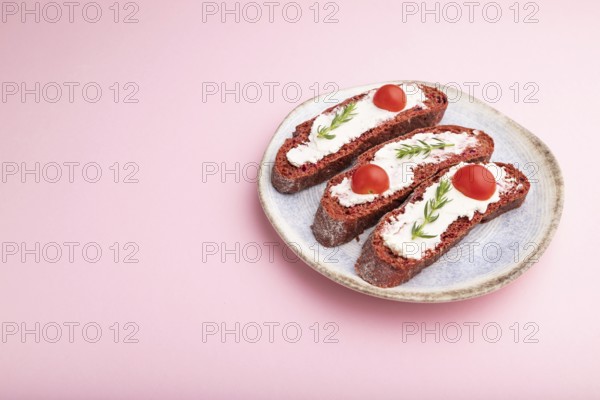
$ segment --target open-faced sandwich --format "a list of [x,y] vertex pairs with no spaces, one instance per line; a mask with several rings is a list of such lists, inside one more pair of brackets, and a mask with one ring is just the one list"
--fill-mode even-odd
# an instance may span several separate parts
[[315,216],[312,228],[315,237],[322,245],[330,247],[346,243],[376,223],[387,212],[399,206],[417,186],[441,170],[461,162],[487,162],[494,149],[494,143],[491,137],[481,131],[454,125],[442,125],[416,130],[409,134],[382,144],[362,154],[351,169],[332,178],[326,188]]
[[355,266],[356,273],[367,282],[380,287],[393,287],[407,281],[441,257],[448,249],[459,241],[478,223],[488,221],[505,212],[518,207],[522,204],[530,188],[530,184],[526,176],[511,164],[497,163],[461,163],[440,172],[417,187],[409,199],[399,208],[384,215],[363,246],[362,252]]
[[295,130],[292,138],[286,139],[278,152],[272,169],[271,180],[275,189],[282,193],[294,193],[327,180],[348,167],[357,156],[374,146],[403,135],[417,129],[437,124],[443,116],[448,104],[446,95],[435,88],[419,84],[388,84],[348,98],[313,118],[298,125]]

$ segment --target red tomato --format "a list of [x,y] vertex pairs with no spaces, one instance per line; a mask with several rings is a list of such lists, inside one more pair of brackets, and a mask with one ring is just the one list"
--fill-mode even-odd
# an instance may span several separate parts
[[375,94],[373,100],[374,104],[379,108],[394,112],[398,112],[404,109],[407,103],[406,95],[403,89],[396,85],[391,84],[387,84],[378,89]]
[[485,167],[481,165],[468,165],[459,169],[452,178],[452,184],[456,189],[466,196],[478,200],[486,200],[492,197],[496,188],[496,182],[493,174]]
[[381,194],[387,190],[390,185],[388,176],[385,170],[377,165],[373,164],[367,164],[358,168],[353,175],[351,185],[353,192],[360,194]]

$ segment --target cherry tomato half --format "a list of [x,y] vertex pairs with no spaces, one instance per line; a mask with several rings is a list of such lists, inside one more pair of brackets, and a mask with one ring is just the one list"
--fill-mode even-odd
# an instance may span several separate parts
[[456,172],[452,179],[453,186],[459,191],[466,196],[478,200],[486,200],[492,197],[495,192],[496,186],[496,182],[493,174],[484,166],[475,164],[476,165],[468,165],[461,168]]
[[358,168],[353,175],[351,185],[353,192],[360,194],[381,194],[389,188],[390,184],[388,175],[384,169],[374,164],[367,164]]
[[374,104],[379,108],[394,112],[398,112],[403,110],[406,106],[407,102],[407,98],[405,93],[403,89],[396,85],[392,84],[387,84],[378,89],[375,94],[373,100]]

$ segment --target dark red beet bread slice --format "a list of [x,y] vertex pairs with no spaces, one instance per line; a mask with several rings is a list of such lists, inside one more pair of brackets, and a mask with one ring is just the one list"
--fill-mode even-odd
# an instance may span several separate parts
[[[377,146],[362,154],[350,170],[337,175],[330,180],[323,195],[312,226],[313,233],[318,242],[327,247],[332,247],[348,242],[373,225],[387,212],[401,205],[402,203],[418,185],[441,170],[461,162],[487,162],[494,149],[494,143],[492,138],[483,132],[468,128],[452,125],[441,125],[435,127],[425,128],[414,131],[407,135],[392,140]],[[470,136],[475,137],[477,141],[467,147],[460,154],[453,154],[438,163],[433,163],[417,165],[413,168],[414,179],[412,184],[387,197],[380,196],[373,201],[348,207],[342,205],[336,197],[331,194],[331,188],[341,182],[346,177],[349,181],[357,168],[372,161],[377,151],[388,144],[407,139],[417,134],[428,132],[437,134],[445,132],[461,133],[465,132]],[[407,163],[413,160],[407,158]]]
[[[423,102],[427,108],[415,107],[400,113],[394,118],[364,133],[356,139],[344,145],[335,153],[327,155],[316,163],[306,163],[298,167],[291,164],[287,158],[287,152],[291,149],[308,141],[312,126],[316,117],[297,126],[292,138],[286,139],[277,154],[272,170],[271,180],[275,189],[282,193],[293,193],[326,181],[349,166],[357,156],[372,147],[389,140],[408,133],[416,129],[435,125],[441,120],[448,105],[447,96],[442,92],[429,86],[419,85],[425,97]],[[325,114],[365,97],[366,92],[348,99],[326,110]]]
[[460,241],[475,226],[481,222],[486,222],[510,210],[518,207],[523,203],[530,188],[530,183],[523,173],[510,164],[494,163],[505,168],[508,177],[514,178],[515,182],[511,184],[510,189],[502,194],[499,201],[489,205],[484,213],[475,212],[473,219],[462,217],[454,221],[442,235],[440,243],[432,250],[427,250],[422,258],[414,259],[396,255],[384,243],[381,233],[384,226],[391,218],[403,213],[406,204],[422,200],[423,194],[428,187],[439,180],[448,170],[442,171],[425,182],[415,190],[409,200],[401,207],[386,214],[380,221],[365,243],[360,256],[355,266],[356,273],[363,279],[373,285],[385,288],[397,286],[409,280],[425,268],[437,260],[454,245]]

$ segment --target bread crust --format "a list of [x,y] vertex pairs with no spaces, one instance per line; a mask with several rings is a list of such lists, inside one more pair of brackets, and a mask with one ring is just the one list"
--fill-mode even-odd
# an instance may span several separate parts
[[[368,228],[376,224],[379,219],[386,213],[401,205],[402,203],[418,185],[441,170],[461,162],[487,162],[494,150],[494,143],[492,138],[484,132],[480,131],[477,135],[474,129],[453,125],[442,125],[431,128],[425,128],[419,129],[399,138],[393,139],[377,146],[362,154],[351,169],[335,176],[329,181],[322,198],[311,229],[318,242],[327,247],[337,246],[350,241]],[[413,169],[414,181],[411,185],[386,198],[380,197],[371,202],[350,207],[342,206],[337,199],[331,195],[330,189],[341,182],[345,178],[350,179],[357,168],[372,161],[377,151],[388,144],[409,138],[417,134],[425,132],[440,133],[448,131],[458,133],[465,132],[477,138],[477,143],[466,148],[462,153],[454,155],[438,163],[433,163],[418,165]]]
[[481,222],[486,222],[508,211],[521,206],[525,199],[530,187],[530,183],[523,173],[510,164],[496,163],[507,170],[507,175],[516,179],[517,183],[511,190],[503,194],[499,201],[489,205],[485,213],[476,212],[471,220],[465,217],[460,218],[453,222],[443,234],[441,243],[434,249],[427,252],[421,259],[416,260],[395,255],[383,242],[381,235],[381,230],[386,222],[391,218],[403,212],[406,204],[420,200],[427,187],[436,182],[446,173],[447,169],[440,172],[417,188],[403,206],[385,215],[380,221],[365,243],[361,253],[355,265],[355,270],[360,277],[369,283],[378,287],[387,288],[397,286],[409,280],[437,260],[453,246],[466,236],[472,228]]
[[[272,170],[271,181],[274,188],[281,193],[291,194],[323,182],[348,167],[357,156],[372,147],[420,128],[436,125],[442,118],[448,105],[447,95],[431,86],[419,85],[426,98],[423,102],[428,108],[415,107],[400,114],[395,118],[363,134],[358,138],[346,144],[338,152],[326,156],[315,164],[306,163],[299,167],[292,165],[287,159],[287,152],[291,149],[308,141],[309,136],[315,117],[298,125],[291,138],[287,139],[278,151]],[[329,112],[336,108],[361,99],[367,94],[363,93],[348,99],[324,111]]]

